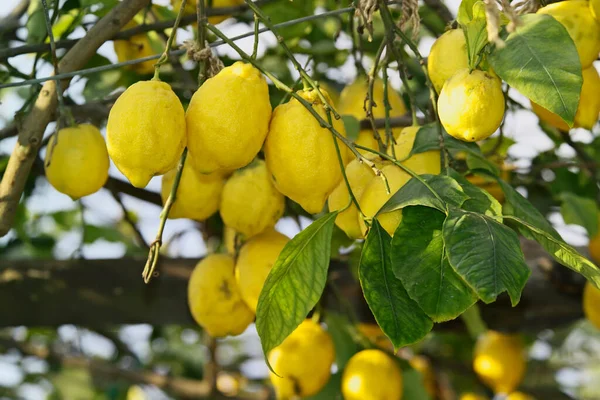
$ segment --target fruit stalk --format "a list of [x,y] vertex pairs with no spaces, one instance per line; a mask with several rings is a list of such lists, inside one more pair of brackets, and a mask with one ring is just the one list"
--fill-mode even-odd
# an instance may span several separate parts
[[469,308],[462,314],[460,316],[464,323],[472,339],[476,340],[479,336],[487,331],[487,327],[481,316],[479,306],[475,304]]
[[169,58],[169,52],[172,46],[173,41],[180,23],[187,0],[182,0],[181,5],[176,18],[171,32],[168,39],[164,50],[160,57],[154,66],[155,70],[153,80],[160,80],[159,77],[160,66],[161,66],[167,62]]
[[[372,129],[374,138],[378,143],[380,151],[385,151],[385,146],[378,132],[372,110],[373,110],[373,105],[375,104],[373,100],[373,89],[376,75],[379,68],[379,64],[382,56],[383,55],[383,51],[386,47],[386,43],[382,41],[382,42],[378,49],[374,59],[374,63],[371,69],[368,74],[368,86],[366,104],[366,109],[367,115],[371,124]],[[384,87],[384,101],[386,101],[387,94]]]

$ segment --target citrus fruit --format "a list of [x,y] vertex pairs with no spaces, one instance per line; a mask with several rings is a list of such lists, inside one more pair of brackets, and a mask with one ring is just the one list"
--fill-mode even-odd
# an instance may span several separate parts
[[[207,174],[203,174],[196,172],[192,166],[188,157],[184,166],[180,182],[177,191],[175,199],[169,214],[169,218],[187,218],[202,221],[214,214],[219,209],[219,203],[224,184],[224,179],[219,173]],[[167,201],[169,195],[176,175],[176,168],[166,173],[162,178],[161,193],[163,204]]]
[[258,304],[258,299],[263,287],[265,281],[271,269],[275,263],[282,249],[289,241],[288,237],[272,229],[267,230],[253,237],[242,246],[239,252],[236,264],[236,277],[242,298],[251,309],[255,312]]
[[213,337],[223,337],[229,335],[237,335],[242,333],[254,319],[254,314],[242,299],[234,274],[234,259],[230,255],[220,254],[212,254],[207,256],[197,264],[191,275],[188,285],[188,306],[195,321]]
[[[313,214],[321,211],[329,194],[333,191],[342,178],[342,174],[334,141],[332,137],[333,133],[326,128],[320,126],[319,122],[297,99],[293,98],[287,103],[278,106],[274,111],[264,149],[266,162],[273,179],[276,188],[283,194],[299,204],[308,212]],[[313,90],[301,91],[297,94],[311,104],[314,111],[327,121],[326,112],[317,93]],[[333,126],[340,134],[345,135],[344,125],[341,119],[333,119]],[[338,144],[344,164],[348,156],[346,147],[339,139]],[[320,91],[328,97],[327,93],[322,89]]]
[[[486,191],[498,201],[502,204],[505,200],[504,192],[499,184],[495,179],[481,176],[479,175],[470,175],[466,177],[468,181],[482,189]],[[500,166],[501,169],[500,176],[504,181],[508,181],[510,178],[510,173],[508,169],[504,166]]]
[[223,190],[220,207],[220,213],[225,225],[244,235],[248,238],[261,232],[268,228],[272,228],[283,214],[285,205],[283,195],[274,187],[264,161],[258,160],[247,167],[234,173],[227,181]]
[[397,362],[381,350],[373,349],[367,349],[359,352],[352,356],[346,365],[342,377],[342,393],[345,400],[401,400],[403,392],[403,385],[402,374]]
[[491,73],[477,70],[462,69],[445,82],[438,99],[438,112],[440,121],[448,133],[452,136],[463,141],[472,142],[482,140],[493,134],[499,127],[504,115],[505,107],[505,102],[500,79]]
[[[368,81],[366,77],[361,76],[354,82],[344,88],[340,95],[338,106],[338,112],[343,115],[350,115],[360,120],[367,118],[367,113],[365,109],[365,102],[368,92]],[[376,78],[373,84],[373,100],[375,104],[372,109],[373,118],[385,118],[384,93],[384,87],[382,79]],[[403,116],[407,111],[405,105],[402,99],[394,89],[388,86],[388,98],[391,108],[390,113],[390,117]],[[374,138],[372,129],[360,130],[358,137],[355,142],[360,145],[376,150],[379,150],[378,141]],[[377,129],[380,136],[384,137],[385,133],[384,129]],[[363,154],[369,154],[369,152],[358,149]],[[394,133],[401,129],[393,129]]]
[[433,398],[435,398],[436,388],[435,375],[430,362],[426,357],[419,355],[414,355],[409,361],[410,366],[421,374],[423,380],[423,384],[428,394]]
[[[374,171],[361,160],[355,159],[346,165],[345,171],[349,184],[356,199],[360,198],[366,186],[375,175]],[[352,203],[349,207],[337,215],[335,223],[341,229],[352,239],[359,239],[364,238],[358,222],[359,215],[356,206]],[[341,210],[348,205],[350,199],[350,195],[345,181],[342,179],[330,195],[328,199],[328,204],[330,211]]]
[[459,400],[489,400],[487,397],[479,394],[469,392],[467,393],[462,393]]
[[[230,7],[243,4],[245,0],[212,0],[212,8],[219,8]],[[187,0],[184,11],[184,14],[190,15],[191,14],[196,14],[196,6],[197,0]],[[221,15],[215,16],[208,17],[208,22],[214,25],[219,23],[230,17],[230,15]],[[181,0],[171,0],[174,11],[178,11],[181,5]]]
[[75,200],[98,191],[106,182],[108,178],[109,160],[105,141],[100,132],[95,126],[88,124],[83,124],[61,129],[51,137],[47,148],[45,160],[45,173],[49,182],[56,190],[69,196]]
[[[147,33],[141,33],[140,34],[134,35],[127,39],[118,39],[113,41],[113,46],[119,63],[123,62],[151,56],[157,54],[152,47]],[[158,60],[151,60],[126,66],[126,68],[130,69],[140,74],[146,75],[154,73],[154,65]],[[132,20],[124,26],[124,30],[130,29],[139,25]]]
[[565,27],[574,42],[578,52],[582,68],[584,69],[590,67],[593,61],[597,58],[600,51],[600,25],[593,16],[588,0],[574,0],[572,1],[564,1],[550,4],[538,10],[536,13],[550,15],[553,17]]
[[331,374],[331,367],[335,359],[335,351],[333,342],[330,335],[318,323],[307,319],[300,324],[282,343],[271,351],[268,356],[269,363],[278,376],[271,372],[270,379],[275,389],[278,399],[291,399],[311,396],[319,392],[327,383]]
[[[580,94],[580,99],[574,121],[574,127],[581,127],[590,130],[598,120],[598,116],[600,112],[600,96],[597,95],[600,91],[600,77],[594,66],[590,66],[582,71],[583,82]],[[532,109],[535,113],[542,121],[551,125],[561,130],[566,131],[570,129],[566,122],[558,115],[542,107],[535,102],[531,102]]]
[[513,392],[508,395],[505,400],[535,400],[535,398],[531,396],[521,392]]
[[357,326],[358,331],[378,347],[388,351],[393,352],[394,350],[393,344],[376,323],[359,323]]
[[[598,232],[594,237],[590,238],[590,241],[588,247],[591,258],[597,265],[600,265],[600,232]],[[600,215],[599,213],[598,221],[598,225],[600,228]]]
[[441,170],[441,157],[439,149],[415,154],[408,158],[413,147],[416,136],[420,128],[419,126],[410,126],[395,134],[395,139],[396,143],[388,148],[388,155],[393,156],[398,160],[406,167],[418,174],[439,174]]
[[519,385],[525,373],[526,362],[523,345],[520,336],[505,334],[494,331],[488,331],[480,337],[475,346],[473,366],[474,370],[481,380],[483,382],[497,393],[510,393]]
[[117,100],[110,111],[107,126],[107,141],[108,153],[118,169],[124,174],[134,187],[144,188],[153,176],[164,174],[170,170],[175,168],[186,145],[186,129],[185,116],[182,104],[169,85],[163,82],[154,80],[137,82],[129,87]]
[[429,76],[437,93],[440,93],[445,82],[457,72],[462,69],[468,68],[468,56],[464,31],[460,28],[449,30],[443,34],[436,40],[431,48],[430,53],[427,59],[427,68]]
[[271,111],[267,82],[259,71],[249,64],[237,62],[220,71],[217,75],[207,80],[194,94],[186,112],[188,147],[196,168],[199,172],[208,173],[216,171],[231,170],[243,167],[251,162],[260,150],[267,134]]
[[330,105],[332,105],[337,110],[339,108],[338,105],[340,97],[340,94],[338,90],[331,84],[327,82],[323,81],[319,81],[318,84],[319,84],[319,88],[323,89],[329,96],[332,102]]
[[590,0],[589,3],[590,10],[593,17],[600,23],[600,0]]
[[600,329],[600,290],[599,290],[589,282],[586,282],[584,289],[583,300],[583,308],[585,316],[597,329]]
[[227,252],[227,253],[232,255],[235,254],[236,250],[236,236],[237,234],[235,230],[229,227],[225,226],[224,225],[223,236],[223,243],[224,247]]

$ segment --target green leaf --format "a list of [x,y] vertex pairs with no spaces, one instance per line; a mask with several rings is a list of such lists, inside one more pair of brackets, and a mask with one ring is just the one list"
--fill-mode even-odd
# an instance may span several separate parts
[[351,324],[347,316],[329,310],[325,315],[324,321],[327,326],[328,333],[330,334],[334,343],[335,349],[336,364],[340,372],[344,368],[349,359],[360,349],[350,332]]
[[446,254],[442,231],[445,218],[444,214],[431,208],[418,206],[404,208],[403,213],[403,218],[392,239],[391,258],[393,271],[396,277],[401,280],[404,287],[411,298],[417,302],[422,310],[435,322],[443,322],[456,318],[477,301],[477,297],[473,291],[451,267]]
[[285,338],[304,320],[309,312],[316,304],[320,298],[325,286],[330,257],[331,238],[334,224],[338,211],[327,214],[315,221],[286,244],[268,275],[258,300],[256,326],[265,356],[275,347],[282,343]]
[[487,24],[485,13],[485,6],[483,1],[475,1],[472,7],[472,17],[470,21],[462,26],[465,34],[469,64],[470,68],[475,68],[481,60],[483,58],[479,54],[488,43],[487,30],[486,28]]
[[595,200],[575,195],[575,194],[567,192],[561,194],[562,203],[561,206],[561,213],[566,224],[574,224],[582,226],[586,228],[589,237],[594,237],[598,231],[598,208]]
[[101,226],[92,225],[86,224],[84,228],[84,243],[89,244],[93,243],[97,240],[102,239],[111,242],[123,242],[128,241],[120,231],[113,227]]
[[497,137],[491,137],[486,140],[482,143],[480,147],[481,151],[485,154],[494,152],[496,154],[501,158],[505,158],[508,153],[508,149],[517,142],[512,139],[505,136],[501,137],[499,136]]
[[551,16],[538,14],[527,14],[521,17],[522,24],[505,39],[505,46],[501,48],[496,47],[488,58],[495,72],[512,87],[539,105],[559,115],[569,126],[573,126],[573,122],[578,106],[582,81],[581,66],[577,50],[565,27]]
[[33,0],[29,3],[28,12],[28,19],[26,23],[27,33],[27,37],[26,42],[29,44],[38,44],[43,42],[47,35],[47,32],[44,11],[41,0]]
[[600,270],[596,265],[580,254],[577,250],[560,239],[553,236],[549,233],[520,218],[512,216],[505,216],[506,219],[516,222],[519,233],[528,238],[536,241],[559,263],[583,275],[600,289]]
[[359,276],[362,289],[366,300],[378,324],[391,341],[396,350],[402,346],[414,343],[424,337],[433,328],[433,322],[421,309],[415,301],[410,298],[401,281],[396,278],[393,273],[390,259],[391,251],[391,237],[381,226],[375,217],[364,245],[359,268]]
[[[502,223],[502,205],[489,193],[473,184],[457,172],[451,169],[450,174],[459,184],[463,188],[464,193],[470,198],[463,203],[461,208],[468,211],[471,211],[486,215]],[[486,173],[484,176],[494,176]]]
[[403,381],[403,392],[402,399],[411,400],[430,400],[431,398],[428,393],[424,385],[423,377],[421,373],[413,369],[402,369]]
[[[272,2],[265,4],[262,8],[263,12],[268,16],[273,24],[276,24],[303,17],[314,14],[314,6],[313,1],[305,0],[304,1],[282,2]],[[277,29],[277,33],[286,40],[288,39],[302,37],[311,33],[313,24],[308,22],[301,23],[286,27]]]
[[83,90],[83,96],[88,100],[94,100],[106,97],[109,94],[114,91],[117,86],[118,88],[122,77],[122,73],[121,70],[110,70],[98,74],[90,75]]
[[360,123],[358,119],[353,116],[349,115],[342,115],[341,117],[344,124],[345,129],[346,133],[348,139],[355,141],[358,137],[360,130]]
[[412,178],[402,187],[383,205],[378,214],[389,212],[408,206],[415,205],[421,205],[434,208],[444,212],[448,204],[460,207],[468,198],[458,183],[453,178],[443,175],[421,175],[420,177],[436,192],[440,198],[436,197],[429,188],[416,178]]
[[531,272],[525,262],[518,237],[515,232],[506,226],[486,216],[476,213],[452,208],[443,226],[443,234],[448,258],[452,267],[471,287],[485,303],[492,303],[500,293],[507,291],[514,307],[519,301],[521,293]]
[[473,20],[473,8],[474,4],[482,0],[463,0],[460,4],[458,11],[457,18],[457,22],[461,25],[465,25]]

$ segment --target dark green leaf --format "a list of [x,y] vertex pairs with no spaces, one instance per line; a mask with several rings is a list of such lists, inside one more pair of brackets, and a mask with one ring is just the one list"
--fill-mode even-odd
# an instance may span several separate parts
[[347,316],[330,311],[328,311],[325,315],[324,321],[328,328],[328,332],[331,336],[335,346],[336,364],[339,370],[343,370],[343,369],[350,358],[360,349],[350,332],[351,324]]
[[127,241],[127,240],[120,231],[113,227],[99,226],[86,224],[84,228],[84,236],[85,238],[84,243],[89,244],[93,243],[97,240],[102,239],[111,242],[123,242]]
[[560,239],[553,236],[547,232],[520,218],[506,215],[506,219],[516,222],[519,233],[528,238],[536,241],[557,261],[563,265],[581,274],[600,288],[600,269],[593,263],[581,255],[577,250]]
[[[451,169],[450,174],[459,184],[463,188],[464,193],[470,198],[463,203],[461,208],[465,210],[487,215],[495,219],[499,222],[502,222],[502,205],[488,192],[474,185],[456,171],[452,170]],[[483,176],[491,176],[493,175],[486,174]]]
[[341,387],[342,373],[340,368],[340,372],[331,375],[331,376],[327,383],[320,392],[313,396],[305,397],[304,400],[342,400]]
[[476,213],[452,208],[443,226],[443,234],[448,258],[452,267],[471,287],[484,302],[489,303],[493,302],[500,293],[507,291],[514,307],[518,302],[522,291],[531,272],[525,263],[518,236],[509,228],[486,216]]
[[427,207],[416,206],[404,208],[403,213],[403,218],[392,239],[391,258],[393,271],[396,277],[401,280],[404,287],[408,293],[434,322],[448,321],[457,317],[477,301],[477,297],[473,291],[451,267],[446,254],[442,232],[445,216],[442,212]]
[[359,269],[360,282],[366,300],[378,324],[391,341],[396,349],[415,342],[424,337],[433,328],[433,323],[415,301],[411,299],[400,281],[393,274],[390,257],[391,253],[391,237],[381,226],[375,217],[362,251]]
[[407,206],[416,205],[421,205],[434,208],[444,212],[448,204],[459,207],[469,198],[463,191],[459,184],[451,177],[443,175],[421,175],[420,177],[438,194],[439,198],[435,196],[433,192],[419,180],[412,178],[389,199],[380,210],[377,214],[393,211]]
[[316,304],[320,298],[326,282],[329,263],[332,231],[338,212],[331,212],[315,221],[286,244],[270,272],[266,280],[258,300],[256,326],[265,356],[275,347],[282,343],[285,338],[304,320],[309,312]]
[[582,83],[582,70],[576,47],[564,26],[551,16],[538,14],[526,14],[521,17],[522,24],[512,33],[507,36],[504,48],[496,47],[488,59],[497,74],[512,87],[539,105],[559,115],[568,125],[572,126],[578,105]]
[[357,118],[353,116],[349,115],[344,115],[341,117],[344,124],[345,129],[347,138],[353,141],[357,140],[360,130],[360,124]]
[[426,390],[424,383],[423,377],[421,373],[413,369],[402,369],[403,379],[403,394],[402,399],[411,400],[429,400],[431,399]]
[[28,19],[26,23],[27,33],[27,37],[26,42],[29,44],[37,44],[43,42],[47,35],[46,25],[43,6],[42,5],[41,0],[33,0],[29,3],[28,12]]
[[598,231],[598,208],[595,200],[593,199],[578,196],[572,193],[567,192],[561,194],[562,203],[561,206],[561,213],[566,224],[574,224],[582,226],[586,228],[589,237],[594,237]]

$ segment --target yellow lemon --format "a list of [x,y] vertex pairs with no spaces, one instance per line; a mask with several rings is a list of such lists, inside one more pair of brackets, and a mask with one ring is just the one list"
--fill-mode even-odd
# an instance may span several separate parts
[[590,0],[589,3],[590,10],[593,17],[600,23],[600,0]]
[[429,76],[437,93],[440,93],[445,82],[457,72],[462,69],[468,68],[468,56],[464,31],[460,28],[449,30],[442,35],[434,42],[427,60],[427,68]]
[[583,308],[585,316],[596,328],[600,329],[600,290],[587,281],[584,288],[583,301]]
[[[582,70],[583,83],[580,94],[580,100],[574,120],[574,127],[582,127],[590,131],[598,120],[598,116],[600,112],[600,96],[597,94],[600,93],[600,77],[594,66]],[[532,109],[541,120],[561,130],[566,131],[570,129],[566,122],[562,118],[546,109],[531,101]]]
[[526,366],[526,362],[523,345],[520,337],[516,335],[511,335],[493,331],[488,331],[480,337],[475,346],[473,366],[474,370],[481,380],[483,382],[497,393],[510,393],[519,385],[525,373]]
[[326,82],[320,81],[317,83],[319,84],[319,88],[324,90],[329,96],[332,102],[330,105],[332,105],[336,110],[339,108],[338,105],[340,97],[340,94],[338,90],[334,88],[332,84]]
[[275,389],[278,399],[285,400],[311,396],[319,392],[327,383],[331,374],[331,367],[335,359],[335,350],[332,338],[318,323],[307,319],[300,324],[283,342],[269,353],[268,360],[273,369],[279,376],[271,373],[269,378]]
[[207,80],[194,94],[186,112],[188,147],[196,168],[203,173],[241,168],[250,163],[260,150],[267,134],[271,111],[267,82],[259,71],[249,64],[238,62],[220,71],[217,75]]
[[[350,115],[360,120],[368,118],[365,108],[365,102],[368,92],[368,81],[366,77],[359,77],[355,82],[345,87],[340,96],[338,112],[343,115]],[[374,80],[373,89],[373,100],[375,103],[372,110],[373,117],[377,119],[385,117],[384,95],[384,88],[383,81],[378,78]],[[390,117],[403,116],[407,111],[404,102],[397,92],[388,85],[388,100],[391,106]],[[360,130],[359,135],[355,142],[360,145],[376,150],[379,150],[378,141],[374,138],[372,129]],[[385,137],[385,129],[378,129],[379,136]],[[368,151],[358,150],[363,154],[369,154]],[[397,132],[401,129],[394,129],[393,131]]]
[[[212,0],[212,8],[221,8],[230,7],[238,5],[244,4],[244,0]],[[184,13],[188,15],[192,14],[196,14],[196,6],[197,0],[187,0],[184,11]],[[218,16],[213,16],[208,18],[208,22],[214,25],[219,23],[232,16],[230,15],[222,15]],[[175,12],[177,12],[181,6],[181,0],[171,0],[171,3]]]
[[45,171],[48,181],[56,190],[69,196],[75,200],[98,191],[105,183],[108,178],[109,160],[105,141],[98,129],[90,124],[83,124],[64,128],[50,138],[45,157]]
[[[190,164],[189,156],[185,164],[177,191],[175,201],[169,213],[169,218],[187,218],[202,221],[214,214],[219,209],[219,203],[224,184],[224,178],[219,174],[215,173],[206,175],[196,172]],[[164,174],[162,179],[161,192],[161,197],[164,204],[170,194],[176,173],[176,168]]]
[[170,170],[175,168],[186,145],[186,127],[184,110],[180,100],[166,83],[159,81],[142,81],[134,84],[121,94],[111,109],[108,119],[107,128],[107,142],[108,152],[115,165],[135,187],[144,188],[153,176],[164,174]]
[[435,376],[433,369],[430,362],[426,357],[419,355],[414,355],[409,361],[410,366],[420,373],[422,377],[424,386],[428,394],[433,398],[435,398],[436,391],[436,387]]
[[371,349],[361,351],[352,356],[346,365],[342,377],[342,393],[345,400],[401,400],[403,392],[403,385],[402,374],[397,362],[381,350]]
[[[143,33],[134,35],[125,40],[113,40],[113,46],[119,62],[123,62],[150,56],[157,54],[152,47],[147,33]],[[146,75],[154,73],[154,65],[158,60],[151,60],[127,66],[126,68],[133,70],[140,74]],[[133,21],[130,21],[123,29],[130,29],[139,25]]]
[[480,141],[492,135],[499,127],[504,115],[505,107],[505,102],[500,79],[491,73],[477,70],[462,69],[445,82],[438,99],[438,112],[441,123],[449,134],[458,139],[469,142]]
[[418,174],[439,174],[441,171],[441,157],[439,149],[415,154],[407,159],[413,147],[416,136],[420,128],[419,126],[410,126],[395,135],[396,144],[388,148],[388,155],[393,156],[398,160],[406,167]]
[[267,230],[253,237],[241,247],[236,264],[236,277],[242,298],[251,309],[255,312],[257,307],[258,299],[263,287],[265,281],[271,269],[275,263],[283,247],[289,242],[289,238],[282,234],[272,229]]
[[[283,194],[299,204],[308,212],[313,214],[321,211],[329,194],[333,191],[342,178],[341,170],[332,134],[327,128],[321,127],[319,123],[315,118],[297,99],[294,98],[287,103],[278,106],[274,111],[264,149],[266,163],[271,173],[276,188]],[[327,115],[319,97],[314,90],[297,92],[302,98],[312,104],[313,109],[327,122]],[[341,134],[345,136],[345,130],[342,120],[333,120],[333,127]],[[347,150],[344,144],[338,139],[338,144],[343,160],[347,159]],[[325,91],[320,90],[328,97]]]
[[274,187],[264,161],[258,160],[253,164],[236,172],[226,182],[221,200],[220,213],[225,225],[244,235],[248,238],[257,234],[268,228],[272,228],[283,214],[285,205],[283,195]]
[[394,349],[393,344],[376,323],[359,323],[357,326],[358,331],[378,347],[393,353]]
[[254,314],[242,299],[234,274],[234,259],[230,255],[220,254],[210,254],[198,263],[192,273],[188,285],[188,306],[195,321],[213,337],[223,337],[229,335],[239,335],[247,328],[254,319]]
[[[356,199],[360,198],[366,186],[375,175],[373,170],[360,160],[355,159],[346,166],[345,170],[347,178],[353,193]],[[355,205],[351,204],[349,208],[338,214],[335,223],[341,229],[352,239],[359,239],[364,238],[363,233],[360,228],[358,221],[359,216],[358,211]],[[329,211],[340,210],[347,206],[350,199],[350,195],[345,180],[341,181],[330,195],[328,199]]]
[[473,393],[468,392],[468,393],[462,393],[459,400],[487,400],[489,399],[485,396],[479,394]]
[[583,69],[590,67],[600,52],[600,25],[593,16],[589,4],[587,0],[574,0],[572,1],[564,1],[550,4],[538,10],[538,14],[547,14],[553,17],[564,26],[573,40],[577,49]]
[[[591,238],[590,239],[590,240],[588,248],[592,259],[596,264],[600,265],[600,232],[595,236]],[[600,227],[600,216],[599,214],[598,226]]]
[[531,396],[521,392],[513,392],[508,395],[505,400],[535,400],[535,398]]

